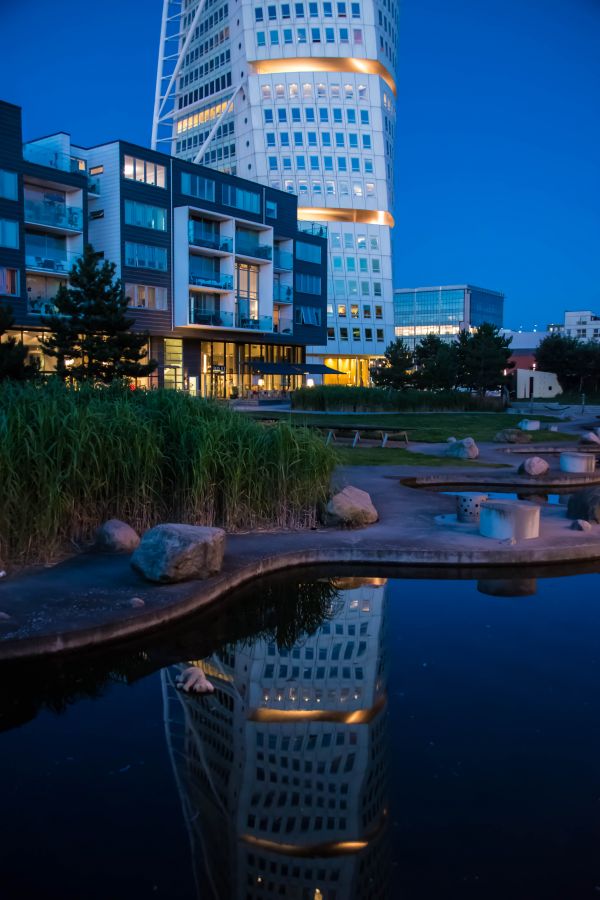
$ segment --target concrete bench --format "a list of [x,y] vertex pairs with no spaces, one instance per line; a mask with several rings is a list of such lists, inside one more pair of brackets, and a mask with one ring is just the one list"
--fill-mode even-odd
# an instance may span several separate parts
[[480,509],[480,526],[479,531],[482,536],[502,540],[520,540],[533,539],[539,537],[540,520],[540,506],[530,503],[499,499],[489,499],[481,502]]
[[[333,428],[328,429],[326,441],[326,445],[338,440],[338,431],[353,431],[352,446],[354,449],[362,439],[363,435],[367,438],[375,434],[380,435],[380,445],[383,449],[391,438],[403,439],[404,443],[408,446],[408,436],[406,431],[400,431],[394,430],[389,432],[377,427],[368,426],[353,429],[346,426],[337,429]],[[314,426],[318,428],[323,426]]]
[[594,453],[562,452],[559,458],[559,466],[561,471],[568,473],[592,473],[595,471],[596,459]]

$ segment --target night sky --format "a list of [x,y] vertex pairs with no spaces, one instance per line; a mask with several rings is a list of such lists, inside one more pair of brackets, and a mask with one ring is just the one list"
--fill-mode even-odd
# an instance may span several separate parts
[[[561,321],[564,309],[600,309],[600,0],[402,0],[398,85],[395,259],[395,284],[400,287],[468,282],[506,292],[506,327],[543,328],[549,321]],[[0,0],[0,97],[24,107],[24,138],[29,139],[59,130],[70,131],[75,142],[85,146],[119,138],[149,145],[162,0],[103,0],[95,5],[73,0],[19,0],[19,4]]]

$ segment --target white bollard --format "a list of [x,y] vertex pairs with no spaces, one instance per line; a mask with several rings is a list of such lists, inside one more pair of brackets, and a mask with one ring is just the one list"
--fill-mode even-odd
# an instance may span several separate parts
[[480,493],[465,493],[457,497],[457,521],[463,523],[478,523],[480,518],[480,510],[482,501],[487,500],[489,495]]
[[560,454],[559,463],[560,470],[567,473],[593,473],[595,470],[595,464],[596,462],[594,453],[564,452]]
[[483,536],[503,540],[512,539],[517,540],[533,539],[539,537],[540,517],[540,509],[538,505],[508,500],[485,500],[481,505],[479,533]]

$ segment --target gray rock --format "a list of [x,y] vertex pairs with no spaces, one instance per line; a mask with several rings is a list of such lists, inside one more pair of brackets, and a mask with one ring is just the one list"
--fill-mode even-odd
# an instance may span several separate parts
[[447,443],[449,444],[456,443],[457,440],[456,437],[452,436],[447,439]]
[[131,598],[129,602],[129,605],[134,608],[142,608],[145,606],[145,602],[143,599],[136,596]]
[[583,520],[590,522],[600,522],[600,488],[589,488],[573,494],[570,496],[567,508],[567,516],[572,519]]
[[96,546],[101,549],[116,552],[132,552],[137,548],[140,543],[140,539],[135,530],[126,523],[116,519],[110,519],[97,529],[96,536]]
[[570,526],[572,530],[583,531],[590,531],[592,527],[591,523],[583,519],[576,519]]
[[495,435],[494,440],[495,442],[504,443],[530,443],[532,440],[532,434],[513,428],[508,428],[500,431]]
[[462,440],[456,441],[448,445],[445,449],[444,456],[453,458],[466,459],[476,459],[479,455],[479,451],[473,439],[469,437]]
[[353,527],[361,527],[375,523],[378,519],[378,514],[368,493],[353,486],[347,486],[340,492],[334,495],[326,506],[326,522],[330,525],[343,525]]
[[534,477],[538,477],[546,474],[549,469],[549,464],[542,458],[535,456],[527,459],[522,463],[518,470],[519,474],[525,474]]
[[155,527],[144,534],[138,548],[131,558],[131,564],[134,569],[149,581],[164,583],[178,582],[190,579],[203,579],[219,572],[222,566],[225,547],[225,533],[223,529],[179,524],[164,524]]

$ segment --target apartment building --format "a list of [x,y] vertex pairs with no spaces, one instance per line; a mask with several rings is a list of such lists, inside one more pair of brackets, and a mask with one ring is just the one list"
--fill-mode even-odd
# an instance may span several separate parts
[[38,343],[46,317],[54,311],[53,299],[87,241],[114,264],[129,299],[135,329],[149,332],[149,356],[158,361],[158,369],[146,384],[186,389],[195,394],[222,398],[245,395],[256,389],[279,391],[298,386],[309,376],[322,376],[324,365],[306,363],[306,346],[326,342],[327,243],[310,225],[298,223],[296,196],[120,140],[89,148],[74,146],[68,134],[62,132],[22,144],[21,109],[0,101],[0,124],[4,137],[0,150],[0,298],[13,306],[19,335],[48,371],[52,361],[43,357]]

